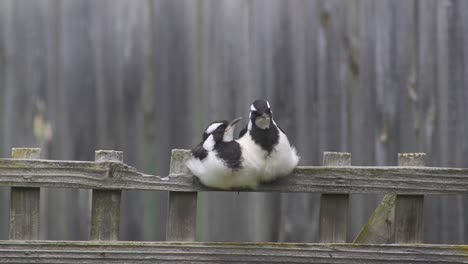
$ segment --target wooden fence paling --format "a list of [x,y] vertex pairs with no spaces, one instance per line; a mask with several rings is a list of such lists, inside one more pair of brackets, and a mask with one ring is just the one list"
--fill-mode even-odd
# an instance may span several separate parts
[[[39,239],[40,213],[40,188],[34,187],[12,187],[10,197],[11,197],[10,204],[9,229],[9,239],[16,240],[26,240],[28,239],[35,240]],[[39,159],[41,150],[38,148],[12,148],[12,158],[21,159]]]
[[[92,192],[92,206],[91,221],[90,240],[119,240],[120,220],[120,214],[121,190],[98,190],[94,189]],[[95,152],[95,161],[116,161],[123,162],[123,152],[119,151],[112,151],[100,150]],[[106,177],[113,177],[112,170],[112,166],[108,168]]]
[[[349,194],[322,194],[320,202],[320,214],[319,241],[325,243],[342,243],[346,242],[348,219],[348,212]],[[326,166],[351,166],[351,153],[324,152],[323,165]]]
[[[197,201],[197,192],[181,192],[171,191],[169,194],[168,219],[167,218],[166,237],[166,241],[194,241],[196,233],[196,223]],[[170,173],[171,175],[184,174],[188,173],[185,163],[191,154],[189,150],[180,150],[174,149],[171,154]],[[169,178],[178,177],[179,176],[173,176]]]
[[[395,220],[394,243],[422,243],[423,239],[423,211],[424,195],[397,195],[395,205]],[[403,153],[398,156],[399,166],[425,166],[425,153]]]

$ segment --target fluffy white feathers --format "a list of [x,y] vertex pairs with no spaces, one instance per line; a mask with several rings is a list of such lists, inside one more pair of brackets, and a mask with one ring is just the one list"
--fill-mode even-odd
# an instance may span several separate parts
[[[204,131],[207,135],[206,139],[197,146],[192,152],[192,157],[187,161],[186,165],[193,174],[198,177],[203,184],[210,187],[222,189],[240,188],[244,187],[251,188],[256,188],[258,181],[256,177],[258,171],[257,164],[252,159],[248,152],[244,152],[242,148],[237,142],[233,140],[234,125],[239,120],[235,120],[227,125],[227,121],[223,123],[213,123]],[[216,140],[214,133],[222,132],[222,136]]]
[[290,145],[290,143],[286,135],[281,131],[279,131],[279,141],[274,150],[265,158],[265,162],[263,171],[259,175],[261,182],[271,181],[279,177],[285,176],[292,172],[297,165],[300,159],[294,147]]
[[265,100],[257,100],[250,106],[249,123],[240,139],[234,140],[234,125],[238,120],[234,120],[228,125],[227,121],[215,122],[209,125],[205,131],[204,139],[192,152],[193,156],[187,161],[187,166],[192,173],[199,178],[202,183],[210,187],[224,189],[238,188],[242,187],[255,188],[259,182],[268,182],[291,173],[298,163],[300,159],[285,133],[279,128],[273,119],[269,102]]

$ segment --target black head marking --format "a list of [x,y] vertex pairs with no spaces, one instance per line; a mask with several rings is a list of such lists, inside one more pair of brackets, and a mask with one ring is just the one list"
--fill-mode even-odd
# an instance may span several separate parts
[[[262,147],[266,152],[271,153],[279,141],[279,131],[277,127],[273,121],[271,108],[269,103],[265,100],[255,100],[251,106],[250,121],[250,134],[255,143]],[[257,126],[257,119],[261,120],[261,118],[269,118],[271,123],[267,126],[262,128]]]
[[272,118],[272,112],[269,104],[268,101],[258,99],[260,100],[255,100],[251,106],[250,111],[250,120],[254,121],[259,117],[263,116],[264,117],[270,117],[271,120]]
[[[220,120],[222,121],[216,121],[211,123],[205,130],[203,137],[204,137],[203,140],[204,141],[211,135],[213,135],[213,138],[215,142],[221,142],[223,139],[224,133],[229,123],[229,122],[225,120]],[[206,139],[205,137],[206,135]]]
[[213,135],[215,142],[220,141],[222,141],[223,135],[228,123],[227,121],[223,120],[219,121],[217,121],[213,122],[205,128],[204,132],[202,136],[202,140],[196,147],[192,149],[192,155],[196,158],[202,160],[206,158],[208,154],[208,152],[203,146],[204,143],[210,135]]
[[259,113],[267,113],[271,111],[268,101],[262,99],[258,99],[254,101],[252,105]]

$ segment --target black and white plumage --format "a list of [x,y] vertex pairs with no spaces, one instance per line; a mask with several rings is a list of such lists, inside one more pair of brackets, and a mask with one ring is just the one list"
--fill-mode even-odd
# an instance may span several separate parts
[[259,181],[263,182],[267,182],[288,174],[297,166],[299,159],[295,149],[290,143],[287,136],[279,127],[273,119],[273,114],[269,102],[265,100],[255,100],[250,108],[250,119],[247,127],[240,132],[239,144],[243,147],[243,151],[249,156],[256,157],[258,163],[262,164],[258,174]]
[[246,187],[255,188],[258,181],[255,176],[256,171],[248,160],[244,158],[242,148],[238,142],[233,137],[234,129],[240,118],[229,122],[224,120],[211,123],[204,131],[201,143],[196,146],[192,151],[192,157],[187,161],[186,165],[193,174],[198,177],[203,184],[210,187],[223,189],[227,189],[239,187]]

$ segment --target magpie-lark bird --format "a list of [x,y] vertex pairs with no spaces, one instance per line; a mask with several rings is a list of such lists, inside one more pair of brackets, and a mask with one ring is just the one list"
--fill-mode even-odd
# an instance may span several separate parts
[[273,118],[273,114],[269,102],[265,100],[255,100],[250,107],[249,124],[240,133],[238,141],[242,148],[243,152],[248,153],[249,156],[257,157],[258,163],[262,164],[257,176],[260,182],[267,182],[288,174],[297,166],[299,159],[295,149],[290,143],[285,133],[276,123]]
[[212,122],[205,130],[202,137],[202,141],[192,150],[192,157],[187,161],[186,165],[193,174],[198,177],[203,184],[209,187],[227,189],[243,187],[254,188],[257,186],[258,180],[256,176],[258,172],[255,161],[251,161],[249,155],[245,156],[244,149],[238,141],[234,140],[234,130],[236,125],[242,118],[237,118],[229,122],[225,120]]

